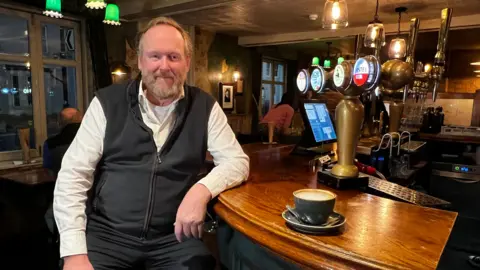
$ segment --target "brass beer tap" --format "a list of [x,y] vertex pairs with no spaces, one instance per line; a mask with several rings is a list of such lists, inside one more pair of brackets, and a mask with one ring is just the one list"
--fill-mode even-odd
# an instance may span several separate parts
[[445,52],[452,15],[452,8],[446,8],[441,11],[441,22],[438,41],[437,44],[437,52],[435,55],[433,68],[427,64],[424,69],[424,64],[418,61],[415,73],[415,79],[412,90],[415,100],[420,99],[422,103],[426,98],[427,94],[433,84],[432,98],[435,103],[437,97],[440,83],[443,77],[445,62]]
[[371,55],[357,59],[357,61],[345,61],[335,67],[332,79],[335,88],[345,96],[337,106],[335,112],[335,118],[337,133],[337,140],[338,162],[331,170],[332,175],[339,177],[352,178],[358,177],[358,169],[354,163],[355,154],[364,118],[364,107],[358,98],[362,93],[373,90],[377,87],[380,76],[380,64],[375,56]]
[[353,67],[356,61],[346,60],[335,67],[332,78],[334,87],[344,96],[337,106],[335,112],[335,119],[337,135],[337,139],[338,163],[332,168],[331,173],[336,176],[353,178],[359,175],[358,169],[354,163],[355,152],[364,118],[364,107],[359,98],[363,91],[362,89],[354,84],[352,80],[353,76]]

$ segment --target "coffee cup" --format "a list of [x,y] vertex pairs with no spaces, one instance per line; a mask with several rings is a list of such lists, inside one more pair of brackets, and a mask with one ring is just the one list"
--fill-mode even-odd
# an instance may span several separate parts
[[320,225],[326,223],[329,217],[333,212],[336,200],[336,194],[326,190],[318,189],[302,189],[294,192],[295,212],[299,215],[302,220],[310,224],[315,225]]

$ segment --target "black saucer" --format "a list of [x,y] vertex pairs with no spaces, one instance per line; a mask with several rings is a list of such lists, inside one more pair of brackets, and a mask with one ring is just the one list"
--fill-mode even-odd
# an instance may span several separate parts
[[332,213],[329,218],[338,218],[338,221],[334,224],[329,226],[317,225],[308,225],[300,221],[292,214],[286,209],[282,214],[283,219],[285,220],[288,226],[292,229],[303,233],[312,234],[332,234],[339,233],[343,229],[346,222],[346,218],[342,215],[338,213]]

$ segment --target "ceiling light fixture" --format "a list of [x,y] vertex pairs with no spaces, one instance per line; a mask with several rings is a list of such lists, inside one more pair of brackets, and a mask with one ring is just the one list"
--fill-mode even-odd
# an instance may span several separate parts
[[93,9],[104,9],[107,5],[104,0],[87,0],[87,3],[84,5],[88,8]]
[[398,21],[398,27],[397,36],[396,38],[391,40],[389,48],[388,55],[390,59],[397,59],[402,58],[406,56],[406,43],[405,39],[401,38],[400,37],[400,32],[401,14],[402,12],[406,12],[407,8],[405,7],[399,7],[395,9],[395,12],[398,12],[399,16]]
[[383,23],[379,20],[378,12],[379,4],[379,0],[377,0],[376,5],[376,11],[374,16],[374,20],[370,22],[367,28],[364,40],[364,46],[368,48],[379,48],[385,45],[385,34],[384,27]]
[[480,62],[471,62],[473,63],[469,63],[472,65],[480,65]]
[[63,16],[61,12],[61,0],[46,0],[46,8],[44,12],[43,13],[44,15],[55,18],[62,18]]
[[310,20],[314,21],[318,19],[318,15],[316,14],[310,14],[309,17]]
[[344,28],[348,26],[348,11],[347,4],[345,0],[327,0],[325,3],[323,12],[322,21],[322,27],[325,29],[331,29],[336,30],[334,29]]
[[117,5],[113,4],[108,4],[106,8],[105,14],[105,18],[103,22],[107,24],[113,25],[117,25],[117,26],[121,25],[119,18],[119,8]]

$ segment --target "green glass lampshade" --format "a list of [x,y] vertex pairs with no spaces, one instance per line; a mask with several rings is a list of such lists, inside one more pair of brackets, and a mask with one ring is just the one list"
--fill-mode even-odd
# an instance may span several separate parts
[[108,4],[106,7],[105,18],[103,22],[107,24],[114,25],[121,25],[120,21],[119,20],[119,14],[120,14],[118,5],[113,4]]
[[326,68],[330,68],[331,66],[331,61],[329,59],[325,59],[324,62],[324,66],[322,67]]
[[344,58],[343,57],[339,57],[337,60],[337,64],[341,64],[344,60]]
[[320,61],[318,57],[314,57],[312,60],[312,66],[318,66]]
[[43,13],[44,15],[55,18],[62,18],[63,16],[61,13],[61,0],[46,0],[46,8],[44,12]]
[[108,5],[103,1],[105,0],[87,0],[87,3],[84,5],[88,8],[93,9],[102,9],[106,7]]

